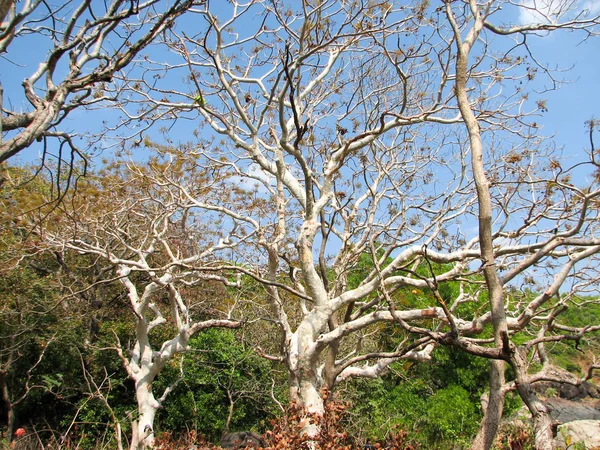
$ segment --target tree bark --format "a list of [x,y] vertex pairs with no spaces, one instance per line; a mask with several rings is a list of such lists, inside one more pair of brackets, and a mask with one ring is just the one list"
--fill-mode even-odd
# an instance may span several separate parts
[[4,406],[6,411],[7,426],[6,437],[8,443],[10,444],[12,438],[15,420],[15,414],[13,405],[11,401],[6,380],[6,372],[0,372],[0,387],[2,391],[2,398],[4,402]]
[[[294,337],[289,343],[288,355],[289,353],[288,365],[290,384],[290,399],[301,407],[308,416],[324,414],[324,404],[321,392],[323,381],[318,369],[319,356],[314,347],[315,333],[319,326],[312,312],[299,326]],[[316,436],[319,432],[319,426],[308,422],[301,432],[308,436]]]
[[229,433],[231,420],[233,415],[234,407],[234,403],[232,395],[229,389],[227,391],[228,402],[229,400],[228,414],[224,428],[223,434],[225,434]]
[[311,355],[302,355],[299,359],[298,367],[293,377],[295,381],[294,385],[291,390],[291,394],[295,396],[295,400],[304,408],[307,413],[314,414],[324,414],[324,406],[321,394],[321,389],[323,386],[323,381],[319,375],[316,362]]
[[[336,361],[340,345],[340,341],[336,340],[329,345],[325,359],[323,372],[324,382],[324,387],[330,391],[334,388],[337,376],[336,367]],[[334,330],[340,325],[337,317],[334,313],[328,323],[330,332]]]
[[6,17],[14,2],[14,0],[0,0],[0,26]]
[[[324,413],[324,404],[320,389],[320,385],[317,380],[313,377],[308,376],[304,373],[300,373],[295,377],[291,377],[295,379],[295,384],[290,386],[290,399],[302,408],[307,417],[318,415],[322,416]],[[302,434],[311,437],[317,436],[321,430],[317,424],[311,422],[307,422],[302,429]]]
[[298,392],[301,403],[307,413],[314,414],[324,414],[324,405],[319,384],[313,377],[307,377],[300,380]]
[[552,418],[547,408],[539,399],[532,389],[531,384],[527,382],[521,383],[517,382],[516,386],[519,393],[532,415],[534,431],[535,447],[536,450],[553,450],[553,445]]
[[498,425],[501,419],[504,403],[504,395],[502,389],[505,380],[504,371],[505,365],[504,361],[496,360],[490,360],[490,392],[488,396],[487,404],[484,409],[484,417],[477,434],[471,446],[471,449],[488,449],[492,447],[497,433]]
[[553,450],[552,418],[548,409],[540,400],[533,390],[529,375],[527,373],[527,363],[526,356],[517,351],[511,359],[511,365],[515,373],[515,382],[516,388],[521,398],[528,408],[532,416],[534,430],[535,450]]
[[[485,172],[484,157],[480,126],[470,104],[467,92],[469,54],[483,27],[484,19],[475,0],[470,0],[470,6],[475,22],[463,41],[460,30],[454,19],[450,2],[446,2],[447,14],[453,28],[457,46],[455,90],[459,109],[468,132],[471,151],[471,165],[476,188],[479,208],[478,219],[480,248],[483,272],[488,292],[496,348],[504,347],[504,337],[507,336],[508,329],[504,307],[504,294],[502,285],[497,273],[493,245],[492,220],[492,205],[488,179]],[[504,402],[502,387],[504,380],[504,361],[492,361],[490,373],[490,398],[478,439],[473,443],[472,450],[489,450],[497,433]]]
[[135,381],[136,389],[136,398],[138,406],[139,417],[132,425],[132,437],[131,450],[141,450],[151,448],[154,442],[154,421],[157,410],[160,406],[158,402],[155,398],[152,392],[152,382],[147,374],[139,379]]

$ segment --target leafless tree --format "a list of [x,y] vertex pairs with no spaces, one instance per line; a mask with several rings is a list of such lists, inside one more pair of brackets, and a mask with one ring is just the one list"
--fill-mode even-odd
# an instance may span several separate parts
[[90,154],[87,148],[83,148],[76,138],[94,130],[79,130],[76,134],[65,121],[74,111],[105,104],[117,100],[104,92],[104,86],[112,84],[115,74],[133,64],[161,33],[173,26],[175,20],[198,2],[191,0],[179,0],[167,3],[154,0],[116,0],[109,2],[97,2],[72,0],[57,2],[37,0],[0,2],[0,70],[2,74],[0,81],[0,163],[9,159],[38,141],[42,143],[42,166],[52,154],[57,160],[57,180],[64,182],[65,176],[69,183],[79,157],[86,163]]
[[[532,266],[582,230],[583,241],[588,240],[588,246],[567,248],[564,254],[566,260],[555,274],[552,282],[542,295],[528,305],[521,315],[521,327],[533,318],[536,311],[558,293],[570,271],[574,269],[576,263],[593,255],[599,250],[593,238],[598,236],[585,225],[585,218],[594,218],[594,213],[588,210],[588,203],[594,201],[598,194],[597,186],[584,186],[579,190],[570,184],[570,176],[562,174],[560,164],[554,162],[555,180],[562,187],[566,185],[567,189],[560,189],[561,201],[574,195],[580,199],[581,207],[574,213],[568,205],[561,205],[557,216],[553,206],[549,209],[541,208],[535,219],[534,229],[546,219],[555,225],[555,237],[546,240],[547,251],[539,251],[532,257],[524,258],[514,269],[501,276],[497,262],[498,252],[494,250],[494,210],[490,186],[492,179],[486,172],[486,158],[490,158],[490,152],[484,147],[481,124],[485,119],[478,114],[478,105],[469,98],[468,89],[469,83],[483,78],[492,79],[498,74],[482,72],[469,66],[469,59],[478,40],[489,41],[484,32],[494,35],[517,35],[515,46],[526,46],[527,33],[558,29],[584,29],[590,34],[598,23],[598,17],[588,18],[589,13],[583,12],[573,19],[560,25],[561,15],[569,14],[568,3],[558,3],[541,12],[554,17],[547,17],[549,23],[519,26],[499,27],[493,24],[493,15],[500,6],[494,2],[479,4],[474,0],[469,0],[458,13],[447,1],[445,8],[446,16],[453,30],[453,39],[456,44],[455,85],[456,99],[467,130],[471,149],[471,164],[478,202],[479,243],[481,251],[482,266],[490,301],[491,322],[494,328],[494,339],[496,348],[504,348],[507,354],[506,359],[514,369],[516,389],[533,415],[536,448],[547,450],[553,449],[551,419],[550,414],[531,389],[532,379],[528,374],[527,353],[534,345],[552,339],[544,334],[544,326],[538,341],[533,340],[520,349],[510,348],[508,334],[509,326],[506,313],[505,288],[507,282],[521,273],[522,269]],[[504,362],[499,359],[492,362],[490,377],[490,396],[485,418],[474,443],[473,448],[491,448],[502,413],[504,377]],[[578,214],[580,219],[560,232],[566,217],[576,218]],[[555,192],[546,190],[543,200],[547,205],[555,199]],[[523,236],[523,231],[531,228],[530,217],[524,217],[525,225],[515,234]],[[593,142],[591,138],[591,161],[597,174]],[[553,314],[549,314],[548,326],[552,327]],[[535,211],[537,205],[531,204],[530,211]],[[592,138],[594,127],[592,123],[590,133]],[[554,309],[557,315],[561,309]]]
[[[146,184],[143,171],[132,165],[126,178],[106,173],[99,179],[90,179],[72,198],[57,209],[54,216],[39,232],[54,250],[64,254],[65,264],[69,264],[69,252],[92,257],[92,264],[113,267],[112,283],[121,283],[135,327],[131,342],[121,343],[117,334],[113,334],[116,345],[105,348],[118,354],[130,379],[134,382],[139,412],[134,423],[131,449],[152,447],[154,438],[153,426],[156,412],[181,379],[167,387],[160,396],[155,396],[152,386],[155,379],[174,356],[188,349],[189,340],[194,334],[211,327],[238,328],[242,322],[231,317],[236,299],[226,288],[239,285],[239,279],[229,279],[213,270],[215,255],[235,248],[239,241],[225,242],[209,230],[202,227],[203,217],[193,217],[186,205]],[[225,287],[208,299],[199,288],[209,282]],[[167,165],[161,173],[165,174],[174,168]],[[157,346],[156,337],[161,335],[160,342]],[[74,291],[70,295],[80,295]]]
[[[570,166],[539,136],[538,117],[547,107],[535,91],[535,74],[553,76],[529,51],[526,35],[565,29],[594,34],[599,18],[564,6],[543,12],[542,23],[510,26],[493,24],[501,7],[528,8],[530,3],[460,1],[431,6],[422,1],[406,5],[383,1],[302,1],[232,1],[225,4],[206,3],[190,10],[190,24],[168,29],[161,42],[171,53],[149,55],[144,70],[131,70],[119,83],[121,119],[106,131],[120,130],[125,141],[156,150],[154,124],[160,125],[168,147],[178,148],[177,160],[203,166],[221,183],[219,191],[248,192],[234,197],[208,197],[191,176],[176,177],[157,170],[148,174],[148,181],[191,210],[220,215],[226,243],[244,239],[219,266],[221,273],[239,272],[263,284],[271,308],[262,318],[277,325],[281,334],[280,355],[270,355],[288,367],[291,396],[310,412],[323,412],[320,390],[355,376],[378,376],[400,358],[427,359],[436,344],[451,345],[492,360],[490,399],[482,427],[472,448],[490,448],[503,408],[505,362],[516,370],[515,386],[534,416],[538,448],[549,448],[548,415],[530,387],[535,377],[527,376],[525,356],[548,340],[569,339],[588,330],[562,334],[558,312],[566,304],[591,288],[598,274],[598,165],[593,144],[587,160]],[[363,347],[362,336],[375,331],[380,323],[395,324],[406,336],[392,352]],[[538,335],[526,344],[516,347],[510,336],[533,327]],[[351,279],[366,254],[373,264],[357,284]],[[489,299],[489,307],[464,314],[461,304]],[[461,285],[458,295],[444,299],[440,287],[450,282]],[[411,306],[406,293],[431,302],[425,307]],[[493,341],[478,336],[487,324],[494,328]],[[191,136],[182,145],[175,131]]]

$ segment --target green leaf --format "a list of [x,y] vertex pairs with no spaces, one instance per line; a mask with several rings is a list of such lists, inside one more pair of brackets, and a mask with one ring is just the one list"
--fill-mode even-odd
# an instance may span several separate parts
[[194,98],[194,101],[198,106],[203,107],[207,104],[206,103],[202,93],[199,92]]

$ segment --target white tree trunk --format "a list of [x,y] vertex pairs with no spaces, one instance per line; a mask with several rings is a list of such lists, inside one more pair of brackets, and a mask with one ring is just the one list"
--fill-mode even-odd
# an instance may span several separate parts
[[[479,241],[483,272],[489,296],[490,309],[494,334],[494,340],[496,348],[504,348],[504,338],[508,336],[508,327],[504,305],[504,294],[502,284],[498,276],[493,245],[493,232],[492,228],[493,206],[490,190],[490,183],[486,173],[484,159],[484,150],[480,126],[469,101],[467,86],[469,79],[469,69],[468,62],[470,52],[484,26],[484,17],[488,10],[482,15],[476,2],[470,1],[474,22],[464,39],[461,36],[461,31],[454,17],[450,4],[446,4],[447,16],[453,28],[457,46],[455,86],[458,106],[468,132],[471,151],[471,164],[477,195],[479,209],[478,214]],[[504,381],[504,361],[492,361],[490,373],[490,398],[484,419],[472,449],[489,449],[495,439],[504,404],[502,385]]]
[[301,379],[299,381],[299,385],[297,390],[300,403],[308,414],[324,414],[324,403],[321,394],[320,383],[315,379]]
[[155,398],[152,392],[152,382],[147,380],[147,376],[136,381],[136,398],[138,406],[138,420],[132,423],[132,437],[131,450],[141,450],[151,448],[154,443],[154,421],[157,410],[160,406],[158,402]]
[[[290,375],[290,397],[292,401],[302,408],[306,414],[306,417],[316,415],[324,415],[324,404],[320,392],[320,387],[310,380],[306,380],[298,379],[297,374]],[[318,425],[311,422],[304,425],[302,429],[302,433],[307,436],[312,437],[316,436],[320,430]]]
[[[314,344],[315,335],[321,327],[317,323],[315,315],[309,315],[298,328],[293,338],[288,341],[288,365],[290,385],[290,399],[301,407],[308,416],[324,414],[324,404],[321,392],[323,385],[323,380],[318,368],[319,355]],[[319,432],[318,424],[308,423],[302,428],[302,433],[309,436],[316,436]]]

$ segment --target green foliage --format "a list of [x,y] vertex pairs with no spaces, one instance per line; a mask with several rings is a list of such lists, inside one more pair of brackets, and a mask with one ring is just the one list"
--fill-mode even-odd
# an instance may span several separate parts
[[[581,375],[582,366],[587,366],[591,360],[600,350],[600,333],[588,333],[584,338],[579,341],[568,340],[547,345],[552,361],[556,364],[574,374]],[[592,298],[579,298],[575,301],[578,305],[572,305],[565,311],[561,313],[557,321],[562,324],[577,328],[581,328],[600,323],[600,305]]]
[[399,363],[394,366],[394,373],[379,380],[355,380],[348,388],[352,401],[353,427],[351,432],[364,439],[369,438],[373,441],[382,441],[399,429],[405,429],[425,448],[444,449],[467,443],[475,433],[481,419],[480,396],[488,386],[489,365],[487,360],[474,357],[450,347],[441,347],[434,350],[432,363],[426,364]]
[[[2,301],[0,308],[0,365],[2,388],[14,408],[16,427],[34,422],[55,425],[62,414],[72,413],[67,400],[73,386],[74,374],[78,368],[78,359],[73,358],[74,324],[69,319],[68,313],[59,302],[60,287],[56,277],[56,260],[49,255],[43,254],[25,258],[25,244],[11,227],[0,230],[0,294]],[[6,404],[0,402],[0,423],[7,421]]]
[[523,403],[520,397],[517,392],[513,391],[507,393],[505,397],[505,401],[503,413],[503,417],[510,417],[520,409],[523,407]]
[[427,411],[423,421],[423,426],[422,430],[430,442],[437,444],[443,442],[452,441],[456,444],[460,442],[467,444],[477,429],[479,421],[472,420],[478,418],[477,407],[472,398],[467,390],[460,386],[455,385],[451,385],[446,388],[440,390],[427,400]]
[[190,352],[183,356],[183,362],[175,360],[165,369],[159,380],[155,383],[157,392],[161,392],[169,384],[180,378],[180,366],[183,371],[185,378],[169,396],[164,407],[157,416],[158,429],[181,433],[187,430],[194,430],[214,441],[218,440],[223,432],[232,401],[233,406],[230,430],[265,428],[268,418],[273,417],[273,404],[269,397],[272,382],[270,364],[265,360],[255,355],[252,350],[237,339],[235,333],[229,330],[209,329],[192,338],[190,342]]
[[419,376],[427,380],[433,385],[440,388],[445,388],[452,385],[461,386],[468,392],[473,395],[478,396],[488,387],[489,362],[482,358],[475,357],[453,347],[439,347],[434,352],[432,356],[433,360],[431,365],[423,364],[414,367]]
[[[77,441],[79,446],[84,449],[95,449],[99,441],[113,441],[115,437],[111,414],[102,400],[98,397],[82,396],[77,403],[78,414],[75,421],[76,425],[71,430],[71,440]],[[103,392],[121,426],[123,435],[127,436],[131,435],[131,423],[128,419],[130,412],[135,410],[136,406],[132,392],[133,386],[127,381],[115,375],[109,380],[104,380],[103,385],[108,387]],[[62,430],[70,429],[72,424],[73,416],[65,416],[61,425]],[[109,445],[105,448],[116,448]]]
[[570,307],[560,315],[560,322],[569,324],[570,326],[577,327],[583,327],[592,324],[596,324],[600,323],[600,304],[588,302],[593,299],[578,299],[578,302],[589,301],[584,304]]

